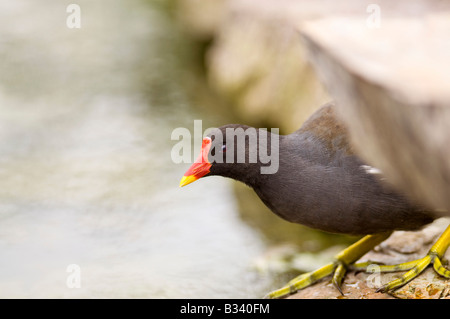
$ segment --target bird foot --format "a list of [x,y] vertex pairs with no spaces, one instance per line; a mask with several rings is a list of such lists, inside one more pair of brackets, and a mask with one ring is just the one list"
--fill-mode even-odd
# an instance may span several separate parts
[[[376,272],[387,272],[408,271],[399,278],[391,281],[377,289],[376,292],[387,293],[394,291],[420,275],[429,265],[433,265],[434,270],[440,275],[446,278],[450,279],[450,271],[443,266],[441,258],[435,252],[430,252],[424,257],[420,259],[396,265],[386,265],[378,263],[370,262],[353,264],[348,266],[344,263],[338,260],[333,263],[328,264],[312,272],[302,274],[290,281],[285,286],[266,295],[265,298],[276,299],[285,297],[307,287],[312,285],[324,277],[332,275],[333,276],[331,281],[343,296],[341,288],[342,281],[345,277],[347,270],[364,271],[368,271],[368,266],[376,264]],[[375,271],[369,271],[372,273]]]
[[266,295],[265,298],[282,298],[294,293],[299,290],[303,289],[310,286],[326,276],[333,275],[332,280],[333,284],[339,291],[342,295],[341,285],[347,271],[349,265],[353,264],[357,260],[377,245],[388,237],[391,233],[379,233],[381,234],[369,235],[364,237],[339,253],[335,257],[335,262],[326,265],[312,272],[304,273],[290,281],[287,285]]
[[[435,272],[445,278],[450,279],[450,271],[443,266],[443,257],[450,243],[450,225],[431,248],[426,256],[422,258],[408,262],[395,265],[377,265],[377,267],[372,269],[371,273],[376,272],[388,272],[407,271],[399,278],[391,281],[376,290],[378,292],[391,292],[403,286],[415,278],[427,268],[428,266],[433,265]],[[368,272],[369,262],[359,263],[351,265],[352,270],[362,270]]]
[[444,267],[442,261],[445,253],[450,244],[450,225],[431,248],[426,256],[420,259],[395,265],[389,265],[377,264],[376,269],[369,270],[369,265],[373,265],[373,262],[359,263],[354,263],[363,255],[389,236],[389,233],[365,236],[354,244],[345,249],[335,256],[335,262],[326,265],[315,271],[303,274],[292,280],[285,286],[268,294],[266,298],[281,298],[289,295],[301,289],[308,287],[326,276],[333,275],[332,282],[337,289],[342,293],[340,286],[348,269],[359,271],[373,272],[386,272],[407,271],[401,277],[390,282],[377,289],[377,292],[390,292],[399,288],[412,280],[425,270],[428,266],[433,265],[434,270],[440,275],[446,278],[450,279],[450,270]]
[[386,284],[376,290],[378,292],[383,292],[388,293],[397,289],[401,287],[420,275],[429,265],[433,265],[434,270],[440,275],[446,278],[450,279],[450,270],[446,269],[442,264],[441,258],[436,254],[431,252],[424,257],[420,259],[405,263],[396,265],[382,265],[376,270],[382,272],[408,271],[397,279],[393,280]]

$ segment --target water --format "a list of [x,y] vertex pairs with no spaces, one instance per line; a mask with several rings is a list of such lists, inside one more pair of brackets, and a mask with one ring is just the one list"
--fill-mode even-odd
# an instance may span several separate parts
[[[170,139],[171,130],[181,126],[191,128],[195,119],[204,119],[208,128],[213,120],[193,106],[181,79],[188,74],[179,61],[187,44],[156,5],[162,1],[124,0],[102,1],[77,1],[81,9],[81,29],[69,29],[66,25],[66,3],[54,0],[0,1],[0,294],[0,298],[135,298],[242,298],[262,296],[271,284],[270,279],[257,274],[251,267],[254,260],[264,252],[265,244],[258,233],[241,221],[229,181],[213,177],[180,189],[178,183],[188,165],[176,165],[171,161],[170,152],[175,142]],[[68,280],[75,273],[82,286],[73,288]],[[72,263],[79,267],[80,273],[66,272]]]

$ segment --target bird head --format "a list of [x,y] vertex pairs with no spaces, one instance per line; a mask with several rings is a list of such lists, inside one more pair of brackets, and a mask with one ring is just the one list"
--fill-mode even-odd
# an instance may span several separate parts
[[213,130],[203,139],[200,153],[197,158],[181,179],[180,183],[180,187],[187,185],[203,177],[213,175],[219,175],[225,177],[229,177],[247,183],[261,173],[260,169],[265,159],[260,155],[270,153],[272,156],[271,148],[271,144],[270,133],[265,130],[258,129],[244,125],[234,124],[229,124]]

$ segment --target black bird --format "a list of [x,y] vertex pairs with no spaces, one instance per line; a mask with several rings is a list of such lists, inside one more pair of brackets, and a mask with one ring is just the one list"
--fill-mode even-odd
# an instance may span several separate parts
[[[333,103],[329,103],[321,107],[304,123],[300,129],[288,135],[278,135],[243,125],[234,124],[226,125],[214,130],[203,140],[201,154],[185,174],[179,185],[184,186],[202,177],[216,175],[227,177],[240,181],[253,188],[263,202],[276,214],[286,220],[329,232],[357,235],[367,235],[337,255],[334,262],[310,273],[300,275],[282,288],[269,294],[268,297],[279,298],[306,287],[326,276],[333,274],[332,281],[339,290],[348,267],[364,270],[367,264],[354,264],[358,259],[387,238],[395,230],[417,230],[440,216],[433,211],[413,202],[390,187],[379,170],[364,163],[352,149],[345,126],[336,116]],[[392,271],[409,270],[406,274],[382,287],[379,291],[390,291],[402,286],[414,278],[429,265],[433,264],[436,271],[445,278],[450,278],[450,272],[442,266],[441,259],[450,243],[450,226],[440,238],[425,257],[416,261],[392,266],[382,265],[380,271]],[[270,173],[263,173],[264,167]],[[267,160],[269,153],[272,163]],[[270,171],[270,165],[274,165],[274,169]],[[260,155],[267,155],[264,159]]]

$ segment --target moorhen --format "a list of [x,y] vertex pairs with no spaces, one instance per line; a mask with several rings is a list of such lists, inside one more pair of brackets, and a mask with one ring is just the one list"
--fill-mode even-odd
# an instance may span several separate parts
[[[416,230],[429,223],[440,216],[433,211],[412,202],[383,182],[385,178],[378,169],[369,166],[356,155],[350,144],[345,126],[336,117],[334,104],[330,103],[321,107],[304,123],[300,129],[289,135],[276,135],[267,131],[243,125],[226,125],[212,131],[203,139],[201,153],[182,178],[179,186],[184,186],[202,177],[217,175],[241,181],[251,187],[265,204],[276,214],[286,220],[329,232],[366,236],[335,256],[335,261],[315,271],[301,275],[291,281],[284,287],[269,294],[268,298],[281,298],[306,287],[326,276],[333,275],[332,282],[339,289],[348,267],[361,270],[365,270],[369,263],[354,263],[374,247],[389,237],[393,230]],[[450,225],[423,259],[396,265],[380,265],[380,271],[395,271],[410,270],[401,277],[381,287],[379,291],[391,291],[405,284],[414,278],[431,263],[438,274],[450,279],[450,271],[442,266],[441,260],[450,242]],[[268,167],[267,155],[263,161],[259,155],[269,153],[275,164],[272,172],[263,173],[262,169]],[[243,139],[239,137],[238,131],[244,134]]]

